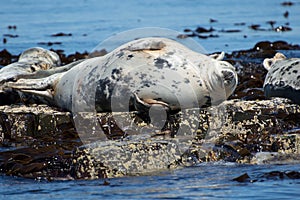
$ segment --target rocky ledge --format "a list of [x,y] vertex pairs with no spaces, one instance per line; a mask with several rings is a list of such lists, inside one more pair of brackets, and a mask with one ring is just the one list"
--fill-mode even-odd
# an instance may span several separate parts
[[[276,98],[271,100],[252,101],[228,100],[217,106],[204,109],[195,109],[185,110],[171,117],[162,131],[156,131],[155,127],[150,126],[143,122],[135,112],[129,114],[121,113],[100,113],[96,115],[89,113],[79,113],[73,116],[67,112],[62,112],[44,105],[37,105],[29,107],[23,105],[17,106],[0,106],[0,127],[2,151],[0,155],[0,169],[2,173],[33,178],[43,177],[49,179],[88,179],[147,174],[163,170],[194,165],[198,163],[224,160],[230,162],[257,164],[262,163],[275,163],[298,162],[300,153],[299,133],[300,121],[300,105],[291,104],[287,99]],[[123,119],[123,124],[135,123],[136,129],[119,129],[114,119]],[[98,125],[100,129],[91,130]],[[80,131],[76,131],[74,127],[79,127]],[[82,124],[77,123],[79,117]],[[195,130],[189,132],[184,130]]]

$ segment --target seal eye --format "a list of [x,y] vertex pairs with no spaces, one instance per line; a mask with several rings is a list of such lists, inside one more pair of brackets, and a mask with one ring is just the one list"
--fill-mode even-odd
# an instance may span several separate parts
[[32,72],[35,72],[36,71],[35,67],[31,66],[30,68]]
[[234,75],[232,71],[226,71],[228,70],[224,71],[224,69],[222,72],[225,83],[225,84],[228,83],[232,83],[230,82],[234,81]]
[[225,87],[226,95],[227,97],[231,95],[236,87],[237,85],[237,80],[236,73],[234,71],[228,70],[222,70],[221,73],[223,74],[224,86]]

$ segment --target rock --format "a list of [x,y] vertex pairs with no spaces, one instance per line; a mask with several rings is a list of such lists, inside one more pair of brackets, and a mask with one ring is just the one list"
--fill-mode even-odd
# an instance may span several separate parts
[[[299,105],[289,104],[283,99],[273,99],[275,100],[257,101],[227,101],[219,106],[208,109],[206,114],[200,114],[199,119],[202,122],[195,138],[189,138],[179,141],[175,138],[157,135],[150,137],[132,136],[129,140],[111,141],[108,143],[104,141],[97,141],[91,144],[80,147],[75,153],[75,160],[77,172],[76,178],[81,178],[85,177],[94,178],[99,178],[105,171],[106,177],[113,177],[143,174],[191,165],[201,162],[222,160],[241,163],[258,163],[255,155],[259,152],[267,152],[280,153],[282,155],[282,163],[293,156],[299,158],[299,136],[293,132],[294,128],[299,126],[299,122],[295,123],[289,120],[293,117],[298,118],[300,114],[300,109]],[[182,146],[187,147],[185,151],[180,151]],[[207,127],[205,134],[203,131],[205,126]],[[270,162],[270,158],[266,158],[266,162]],[[205,116],[209,116],[206,121]],[[278,159],[276,163],[281,163]],[[294,162],[299,162],[299,160],[294,160]],[[287,132],[288,128],[292,131]]]
[[[272,100],[253,101],[228,100],[218,106],[199,110],[187,110],[190,124],[180,119],[184,112],[174,115],[161,132],[151,132],[153,128],[141,121],[136,112],[131,113],[128,122],[135,122],[140,129],[132,130],[118,128],[114,120],[123,117],[124,127],[128,127],[126,120],[127,115],[123,113],[103,113],[97,114],[97,121],[89,120],[94,116],[87,113],[80,115],[91,123],[99,122],[106,137],[99,137],[98,132],[92,133],[90,125],[85,123],[86,129],[82,126],[75,132],[74,125],[78,116],[73,117],[67,112],[62,112],[47,106],[39,105],[29,107],[23,106],[0,106],[0,123],[1,143],[3,147],[7,146],[11,147],[18,146],[18,148],[0,152],[0,169],[2,173],[34,178],[43,177],[50,179],[65,178],[88,179],[125,176],[146,174],[193,165],[201,162],[225,160],[231,162],[260,164],[258,163],[271,163],[274,159],[277,163],[288,161],[299,162],[300,147],[299,132],[300,123],[298,119],[300,115],[300,106],[283,99],[276,98]],[[186,130],[199,126],[194,133],[183,135],[177,133],[178,127],[186,126]],[[262,156],[261,152],[272,153],[278,157]],[[83,130],[91,130],[87,134],[77,133]],[[57,175],[57,170],[61,165],[63,170]],[[47,163],[44,167],[43,163]]]

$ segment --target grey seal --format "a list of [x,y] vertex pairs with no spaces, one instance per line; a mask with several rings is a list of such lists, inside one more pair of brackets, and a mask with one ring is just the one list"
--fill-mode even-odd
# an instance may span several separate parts
[[264,67],[268,70],[264,83],[264,88],[265,96],[270,97],[280,97],[287,98],[291,100],[296,104],[300,104],[300,58],[287,58],[281,53],[277,53],[273,58],[269,58],[265,59],[263,63]]
[[32,95],[23,95],[19,92],[14,91],[10,89],[4,89],[5,82],[12,81],[16,81],[21,78],[28,76],[33,77],[33,75],[41,72],[42,71],[46,71],[60,66],[61,62],[59,56],[55,52],[51,51],[38,47],[34,47],[26,50],[21,54],[17,62],[8,65],[0,68],[0,105],[13,104],[22,101],[24,102],[28,100],[27,97],[31,100]]
[[60,66],[61,62],[59,57],[55,52],[51,51],[38,47],[34,47],[26,50],[21,54],[17,62],[11,64],[4,67],[0,69],[0,84],[10,80],[16,80],[20,78],[20,76],[24,75],[28,75],[40,70],[45,70],[50,69],[54,67]]
[[7,84],[6,86],[39,96],[47,100],[47,102],[56,106],[70,111],[74,110],[74,105],[81,111],[89,111],[94,106],[97,112],[114,111],[123,111],[132,106],[138,108],[137,104],[144,106],[161,105],[171,110],[176,110],[184,108],[205,106],[206,105],[218,104],[227,99],[233,92],[237,84],[237,74],[234,67],[230,63],[220,60],[224,55],[210,57],[206,55],[192,51],[180,43],[170,39],[164,38],[153,37],[139,39],[129,42],[117,48],[104,56],[87,59],[73,65],[68,71],[55,73],[53,75],[38,79],[21,79],[16,82]]

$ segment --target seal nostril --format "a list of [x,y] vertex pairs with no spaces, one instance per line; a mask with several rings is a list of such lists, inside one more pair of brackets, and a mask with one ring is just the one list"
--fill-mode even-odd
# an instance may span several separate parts
[[32,65],[30,68],[32,72],[35,72],[36,70]]
[[222,71],[223,76],[224,80],[228,82],[232,82],[234,79],[234,75],[232,71]]

